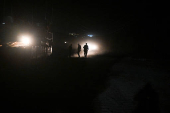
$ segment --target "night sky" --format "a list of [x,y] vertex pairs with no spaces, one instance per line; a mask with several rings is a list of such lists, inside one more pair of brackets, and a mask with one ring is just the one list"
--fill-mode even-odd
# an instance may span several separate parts
[[[81,34],[85,34],[90,33],[105,37],[105,41],[106,40],[113,42],[121,42],[118,44],[123,44],[122,47],[125,47],[131,45],[138,51],[142,52],[146,52],[150,53],[151,52],[155,54],[160,53],[160,54],[165,53],[166,55],[170,54],[167,52],[169,47],[167,39],[168,39],[168,26],[169,22],[168,3],[161,1],[152,1],[144,0],[139,2],[133,1],[122,1],[114,0],[116,1],[111,0],[99,1],[86,1],[72,0],[68,1],[62,0],[63,1],[51,0],[40,0],[42,1],[34,0],[16,0],[12,1],[6,0],[6,6],[4,9],[1,3],[1,17],[3,14],[3,8],[5,11],[5,16],[11,16],[14,18],[14,22],[19,19],[19,20],[30,21],[33,14],[34,22],[44,22],[45,19],[52,23],[51,25],[52,31],[58,35],[56,36],[64,36],[71,32],[75,32]],[[12,5],[12,14],[10,9]],[[131,43],[126,44],[129,40]]]

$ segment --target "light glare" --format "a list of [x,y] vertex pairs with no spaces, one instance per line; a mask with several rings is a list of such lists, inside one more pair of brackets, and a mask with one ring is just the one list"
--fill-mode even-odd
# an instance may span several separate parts
[[92,45],[91,49],[92,48],[94,50],[98,49],[97,48],[97,46],[96,45]]
[[94,43],[88,43],[90,44],[87,43],[89,47],[89,50],[98,50],[98,45],[97,45]]
[[30,37],[28,36],[22,36],[22,40],[21,40],[24,45],[29,45],[30,43]]

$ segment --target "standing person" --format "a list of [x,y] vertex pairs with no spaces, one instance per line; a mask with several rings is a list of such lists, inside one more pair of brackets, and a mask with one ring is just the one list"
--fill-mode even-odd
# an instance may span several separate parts
[[80,59],[80,56],[81,46],[82,45],[78,44],[78,55]]
[[69,59],[71,57],[72,53],[72,43],[69,47]]
[[87,57],[87,55],[89,48],[86,42],[86,46],[85,44],[83,48],[84,48],[84,56]]

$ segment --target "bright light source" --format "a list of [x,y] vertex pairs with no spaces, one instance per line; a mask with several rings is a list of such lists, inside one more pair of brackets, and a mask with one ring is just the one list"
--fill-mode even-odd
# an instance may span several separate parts
[[1,23],[4,25],[5,25],[5,23]]
[[89,47],[89,51],[94,50],[98,50],[98,45],[94,43],[87,43],[87,44]]
[[67,43],[66,41],[65,43]]
[[22,36],[21,42],[26,46],[28,46],[29,45],[31,41],[29,36]]
[[93,37],[93,35],[88,35],[89,37]]
[[98,47],[96,45],[92,45],[91,49],[93,50],[97,50]]

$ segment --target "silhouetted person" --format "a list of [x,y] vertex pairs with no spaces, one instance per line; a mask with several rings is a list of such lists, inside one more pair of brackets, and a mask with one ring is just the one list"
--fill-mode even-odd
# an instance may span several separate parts
[[80,56],[81,46],[82,45],[78,44],[78,55],[80,59]]
[[84,48],[84,56],[87,57],[87,55],[89,48],[86,42],[86,46],[85,44],[83,48]]
[[135,95],[134,100],[138,102],[136,109],[131,113],[146,113],[144,112],[153,113],[160,113],[159,104],[159,96],[157,92],[153,89],[150,83],[147,83],[144,88]]
[[72,53],[72,43],[69,47],[69,57],[71,57]]

